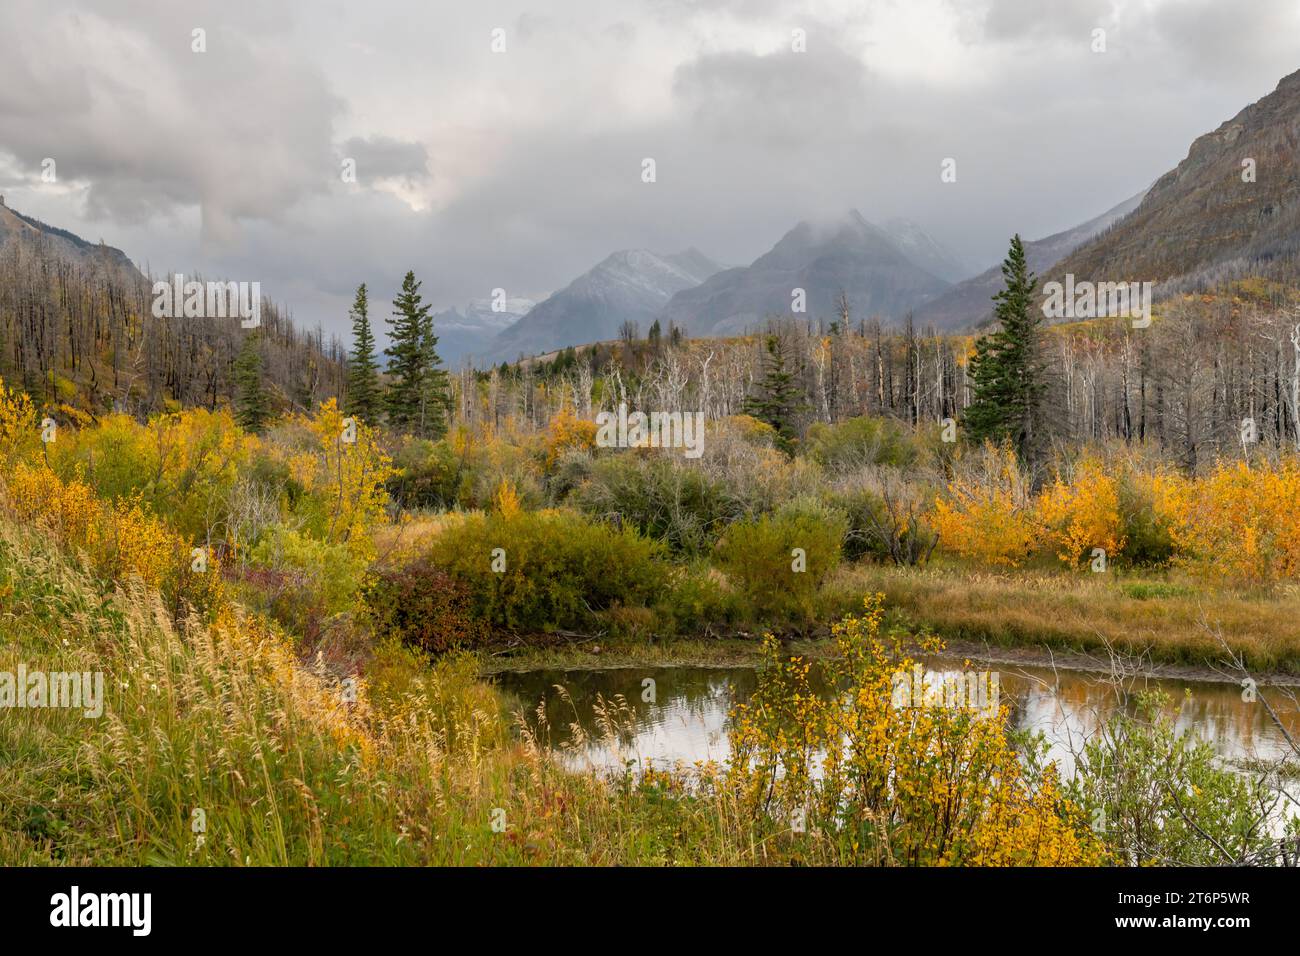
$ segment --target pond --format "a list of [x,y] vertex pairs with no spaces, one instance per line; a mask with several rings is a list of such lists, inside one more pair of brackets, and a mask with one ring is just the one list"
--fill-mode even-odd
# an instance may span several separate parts
[[[758,680],[756,670],[746,667],[635,667],[598,670],[547,670],[499,674],[497,684],[516,698],[532,724],[538,704],[544,703],[549,725],[546,743],[563,751],[563,759],[572,767],[612,771],[626,766],[667,768],[712,760],[720,763],[728,760],[728,717],[733,705],[750,697]],[[1063,773],[1072,773],[1073,755],[1097,726],[1119,707],[1133,709],[1133,698],[1096,674],[1019,665],[989,666],[998,672],[1001,700],[1009,704],[1015,727],[1043,733]],[[1289,753],[1288,743],[1261,703],[1244,700],[1241,686],[1228,682],[1152,679],[1126,685],[1130,691],[1159,688],[1170,694],[1177,727],[1209,741],[1228,765],[1236,767],[1249,760],[1274,760]],[[1295,740],[1300,741],[1300,714],[1283,690],[1261,688]],[[617,717],[623,732],[614,736],[603,730],[597,704],[623,698],[628,708]],[[938,656],[923,661],[933,671],[960,670],[962,661]],[[653,702],[644,699],[653,685]]]

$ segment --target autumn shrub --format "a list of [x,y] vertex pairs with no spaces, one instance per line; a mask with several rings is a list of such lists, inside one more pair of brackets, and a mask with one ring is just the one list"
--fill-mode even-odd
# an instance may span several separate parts
[[843,477],[825,494],[825,501],[848,517],[848,528],[843,544],[844,556],[851,561],[867,558],[903,565],[914,565],[927,560],[937,544],[938,536],[930,524],[928,513],[933,493],[925,482],[908,476],[896,469],[869,467],[855,474]]
[[1057,474],[1056,478],[1039,496],[1036,502],[1037,518],[1055,549],[1058,559],[1069,567],[1078,567],[1080,562],[1093,556],[1095,549],[1101,549],[1108,561],[1116,558],[1127,543],[1121,526],[1119,484],[1098,458],[1086,456],[1072,466],[1068,474]]
[[429,561],[469,589],[476,615],[494,627],[510,631],[529,632],[587,628],[597,623],[600,614],[617,606],[650,607],[662,593],[667,577],[664,547],[628,527],[617,528],[566,510],[531,512],[516,509],[508,513],[475,514],[440,531],[430,543]]
[[545,469],[549,472],[564,453],[572,450],[589,451],[594,448],[598,428],[595,421],[578,418],[570,405],[566,403],[549,421],[544,438],[545,456]]
[[205,614],[221,605],[220,564],[206,553],[196,566],[194,549],[161,518],[146,508],[138,498],[102,502],[88,484],[76,479],[64,481],[50,467],[19,462],[4,484],[4,503],[14,516],[51,537],[59,548],[85,555],[95,573],[102,579],[122,582],[135,578],[148,587],[160,589],[171,601],[178,615],[188,607]]
[[939,536],[940,547],[967,558],[994,566],[1019,566],[1035,550],[1039,541],[1039,530],[1035,521],[1028,481],[1011,449],[986,446],[975,455],[957,463],[946,493],[936,499],[931,521]]
[[367,577],[360,593],[369,619],[373,623],[376,634],[429,653],[440,654],[455,650],[472,650],[487,643],[492,634],[483,620],[475,614],[473,597],[468,585],[435,565],[428,554],[404,564],[391,567],[376,567]]
[[1170,479],[1163,490],[1161,507],[1171,515],[1170,534],[1179,553],[1178,560],[1192,570],[1247,586],[1260,586],[1300,576],[1300,524],[1294,518],[1300,510],[1300,465],[1291,459],[1278,463],[1220,462],[1209,475],[1196,479]]
[[112,502],[138,500],[155,513],[166,513],[169,525],[185,538],[207,540],[220,534],[225,526],[227,500],[231,490],[247,467],[256,442],[239,429],[229,411],[200,409],[156,416],[143,424],[122,413],[104,416],[92,427],[63,430],[51,447],[50,464],[65,480],[77,476],[92,486],[98,497]]
[[706,434],[710,441],[732,438],[755,447],[774,448],[777,440],[777,432],[771,425],[747,414],[736,414],[720,420],[711,421],[706,424]]
[[26,393],[9,387],[0,378],[0,466],[11,467],[20,460],[35,458],[40,441],[35,409]]
[[329,542],[346,544],[357,556],[371,557],[371,531],[386,518],[388,499],[385,487],[393,473],[391,459],[380,445],[374,428],[358,420],[347,426],[334,398],[321,404],[313,415],[296,415],[273,430],[269,444],[286,465],[291,479],[305,491],[293,504],[293,514],[306,534]]
[[[842,862],[877,865],[1094,865],[1104,861],[1105,849],[1091,832],[1089,819],[1064,794],[1053,767],[1032,773],[1010,738],[1008,708],[994,702],[984,711],[931,700],[898,699],[897,676],[912,671],[914,651],[933,653],[941,648],[933,639],[911,647],[903,634],[881,632],[882,612],[880,596],[867,600],[863,613],[847,617],[832,627],[837,653],[828,657],[815,675],[811,661],[790,657],[769,635],[756,693],[733,711],[728,784],[737,789],[743,806],[756,816],[798,822],[835,846]],[[843,689],[839,695],[821,692],[826,687]]]
[[808,626],[816,618],[816,600],[825,582],[840,563],[842,543],[849,525],[844,514],[812,498],[797,498],[771,514],[730,524],[715,550],[714,561],[739,592],[750,618],[774,626]]

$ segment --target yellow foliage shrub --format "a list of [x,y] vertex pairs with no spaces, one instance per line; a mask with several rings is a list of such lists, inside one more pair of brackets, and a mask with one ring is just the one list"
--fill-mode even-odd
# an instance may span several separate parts
[[0,461],[7,464],[34,450],[38,439],[35,409],[26,393],[8,388],[0,379]]
[[1209,574],[1247,584],[1259,585],[1300,576],[1300,524],[1295,520],[1300,511],[1300,466],[1292,460],[1280,464],[1235,462],[1219,464],[1211,474],[1198,480],[1167,479],[1161,489],[1160,507],[1167,509],[1172,517],[1171,533],[1183,564]]
[[1038,520],[1058,549],[1057,556],[1065,565],[1076,566],[1096,548],[1103,548],[1108,559],[1113,559],[1123,548],[1125,542],[1121,527],[1117,483],[1097,458],[1087,457],[1077,465],[1072,482],[1066,483],[1059,474],[1053,484],[1042,492],[1036,503]]
[[571,449],[589,450],[595,447],[597,428],[596,422],[578,418],[566,403],[551,420],[548,427],[545,443],[546,455],[546,466],[549,471],[564,451]]
[[930,522],[939,534],[939,546],[962,556],[995,565],[1018,566],[1033,550],[1039,536],[1025,480],[1012,449],[985,448],[975,466],[962,468],[948,485],[948,495],[937,498]]
[[315,439],[315,448],[291,456],[288,461],[291,476],[325,503],[324,539],[332,543],[346,543],[351,551],[360,556],[372,556],[371,530],[384,519],[388,499],[384,483],[395,474],[391,459],[379,446],[375,429],[359,420],[347,420],[332,398],[321,404],[314,416],[296,416],[291,425],[305,428]]
[[[882,597],[867,599],[864,613],[846,618],[832,627],[838,653],[822,662],[824,683],[846,689],[843,695],[818,694],[810,681],[811,663],[788,655],[770,635],[765,642],[765,662],[755,694],[733,714],[731,781],[740,788],[741,804],[754,813],[805,810],[809,829],[816,827],[839,843],[847,863],[918,865],[1097,865],[1105,855],[1078,808],[1062,797],[1053,771],[1036,778],[1028,772],[1007,732],[1010,712],[992,696],[981,701],[984,711],[939,700],[916,703],[909,692],[899,699],[899,676],[912,674],[914,663],[899,634],[881,634]],[[937,640],[928,640],[919,649],[930,654],[943,649]]]
[[19,461],[7,481],[8,500],[19,518],[51,532],[67,547],[89,549],[98,541],[100,504],[91,488],[80,481],[63,482],[46,464],[32,465]]

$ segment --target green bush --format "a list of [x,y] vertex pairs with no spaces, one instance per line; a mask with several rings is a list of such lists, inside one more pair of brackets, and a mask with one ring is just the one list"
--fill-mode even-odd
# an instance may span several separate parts
[[744,617],[737,594],[725,586],[719,575],[703,561],[678,569],[671,587],[658,607],[661,618],[676,634],[684,636],[698,636],[728,631]]
[[[1137,693],[1133,712],[1117,711],[1086,742],[1075,759],[1076,771],[1066,787],[1066,795],[1081,808],[1107,842],[1118,850],[1123,861],[1132,865],[1222,866],[1275,861],[1277,851],[1267,825],[1267,808],[1278,800],[1264,778],[1236,773],[1220,764],[1213,746],[1190,732],[1180,731],[1167,714],[1174,701],[1165,693]],[[1295,835],[1297,826],[1293,818],[1286,826],[1287,834]]]
[[746,503],[737,496],[725,481],[711,477],[698,466],[666,456],[619,454],[595,460],[589,478],[571,494],[571,503],[586,513],[601,518],[617,517],[645,535],[663,541],[673,552],[698,556],[713,546],[725,524],[747,513]]
[[[663,547],[630,529],[593,522],[572,511],[555,510],[504,515],[473,515],[437,534],[428,553],[433,563],[467,587],[477,615],[492,626],[512,631],[532,632],[591,627],[601,613],[620,607],[650,607],[660,595],[668,577]],[[504,561],[504,571],[493,570],[493,563]]]
[[1122,554],[1123,562],[1131,566],[1166,566],[1173,556],[1175,547],[1168,527],[1159,516],[1151,495],[1139,488],[1127,473],[1122,473],[1117,481],[1118,507],[1121,534],[1125,542]]
[[248,565],[243,574],[245,582],[254,585],[260,593],[249,598],[253,603],[262,605],[274,618],[297,633],[314,632],[323,618],[351,609],[355,604],[367,562],[351,552],[345,544],[327,542],[278,526],[263,537],[248,555]]
[[408,509],[432,508],[437,509],[453,508],[457,504],[464,475],[463,463],[445,440],[436,442],[425,439],[407,438],[393,454],[393,464],[397,472],[387,483],[386,488],[390,496]]
[[809,428],[806,440],[809,456],[831,472],[849,472],[871,465],[886,465],[896,467],[908,467],[917,461],[918,449],[911,433],[903,424],[892,419],[873,417],[858,417],[834,424],[816,423]]
[[796,499],[770,515],[735,523],[729,528],[715,551],[717,564],[735,585],[752,616],[762,624],[773,626],[789,624],[805,627],[813,622],[816,614],[816,598],[826,580],[839,565],[842,544],[848,525],[845,514],[812,499]]

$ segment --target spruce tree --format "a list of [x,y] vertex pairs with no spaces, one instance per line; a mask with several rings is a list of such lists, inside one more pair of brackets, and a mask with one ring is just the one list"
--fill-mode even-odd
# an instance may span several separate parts
[[383,351],[390,359],[388,367],[393,379],[384,399],[390,425],[398,429],[414,429],[419,427],[426,396],[425,386],[430,346],[425,329],[430,325],[429,306],[423,305],[419,291],[420,283],[415,279],[413,271],[408,271],[398,295],[393,301],[393,316],[386,320],[390,327],[390,346]]
[[270,417],[269,399],[263,386],[262,373],[262,359],[260,349],[260,334],[255,332],[246,336],[233,367],[236,391],[235,400],[235,418],[240,426],[253,433],[261,433]]
[[377,422],[380,413],[382,400],[373,332],[368,317],[367,289],[364,283],[358,287],[351,313],[353,321],[353,348],[349,361],[345,407],[349,415],[356,416],[369,423]]
[[1023,243],[1018,235],[1012,238],[1009,251],[1002,267],[1005,287],[993,296],[999,328],[978,340],[970,364],[973,398],[963,417],[968,437],[975,441],[1011,442],[1022,462],[1031,463],[1036,449],[1036,433],[1046,388],[1040,340],[1044,314],[1034,304],[1035,276],[1028,270]]
[[756,394],[748,395],[743,404],[744,412],[770,425],[777,432],[777,446],[788,454],[793,453],[795,435],[794,420],[797,413],[806,407],[793,373],[786,369],[784,351],[777,335],[768,335],[765,342],[764,373]]

